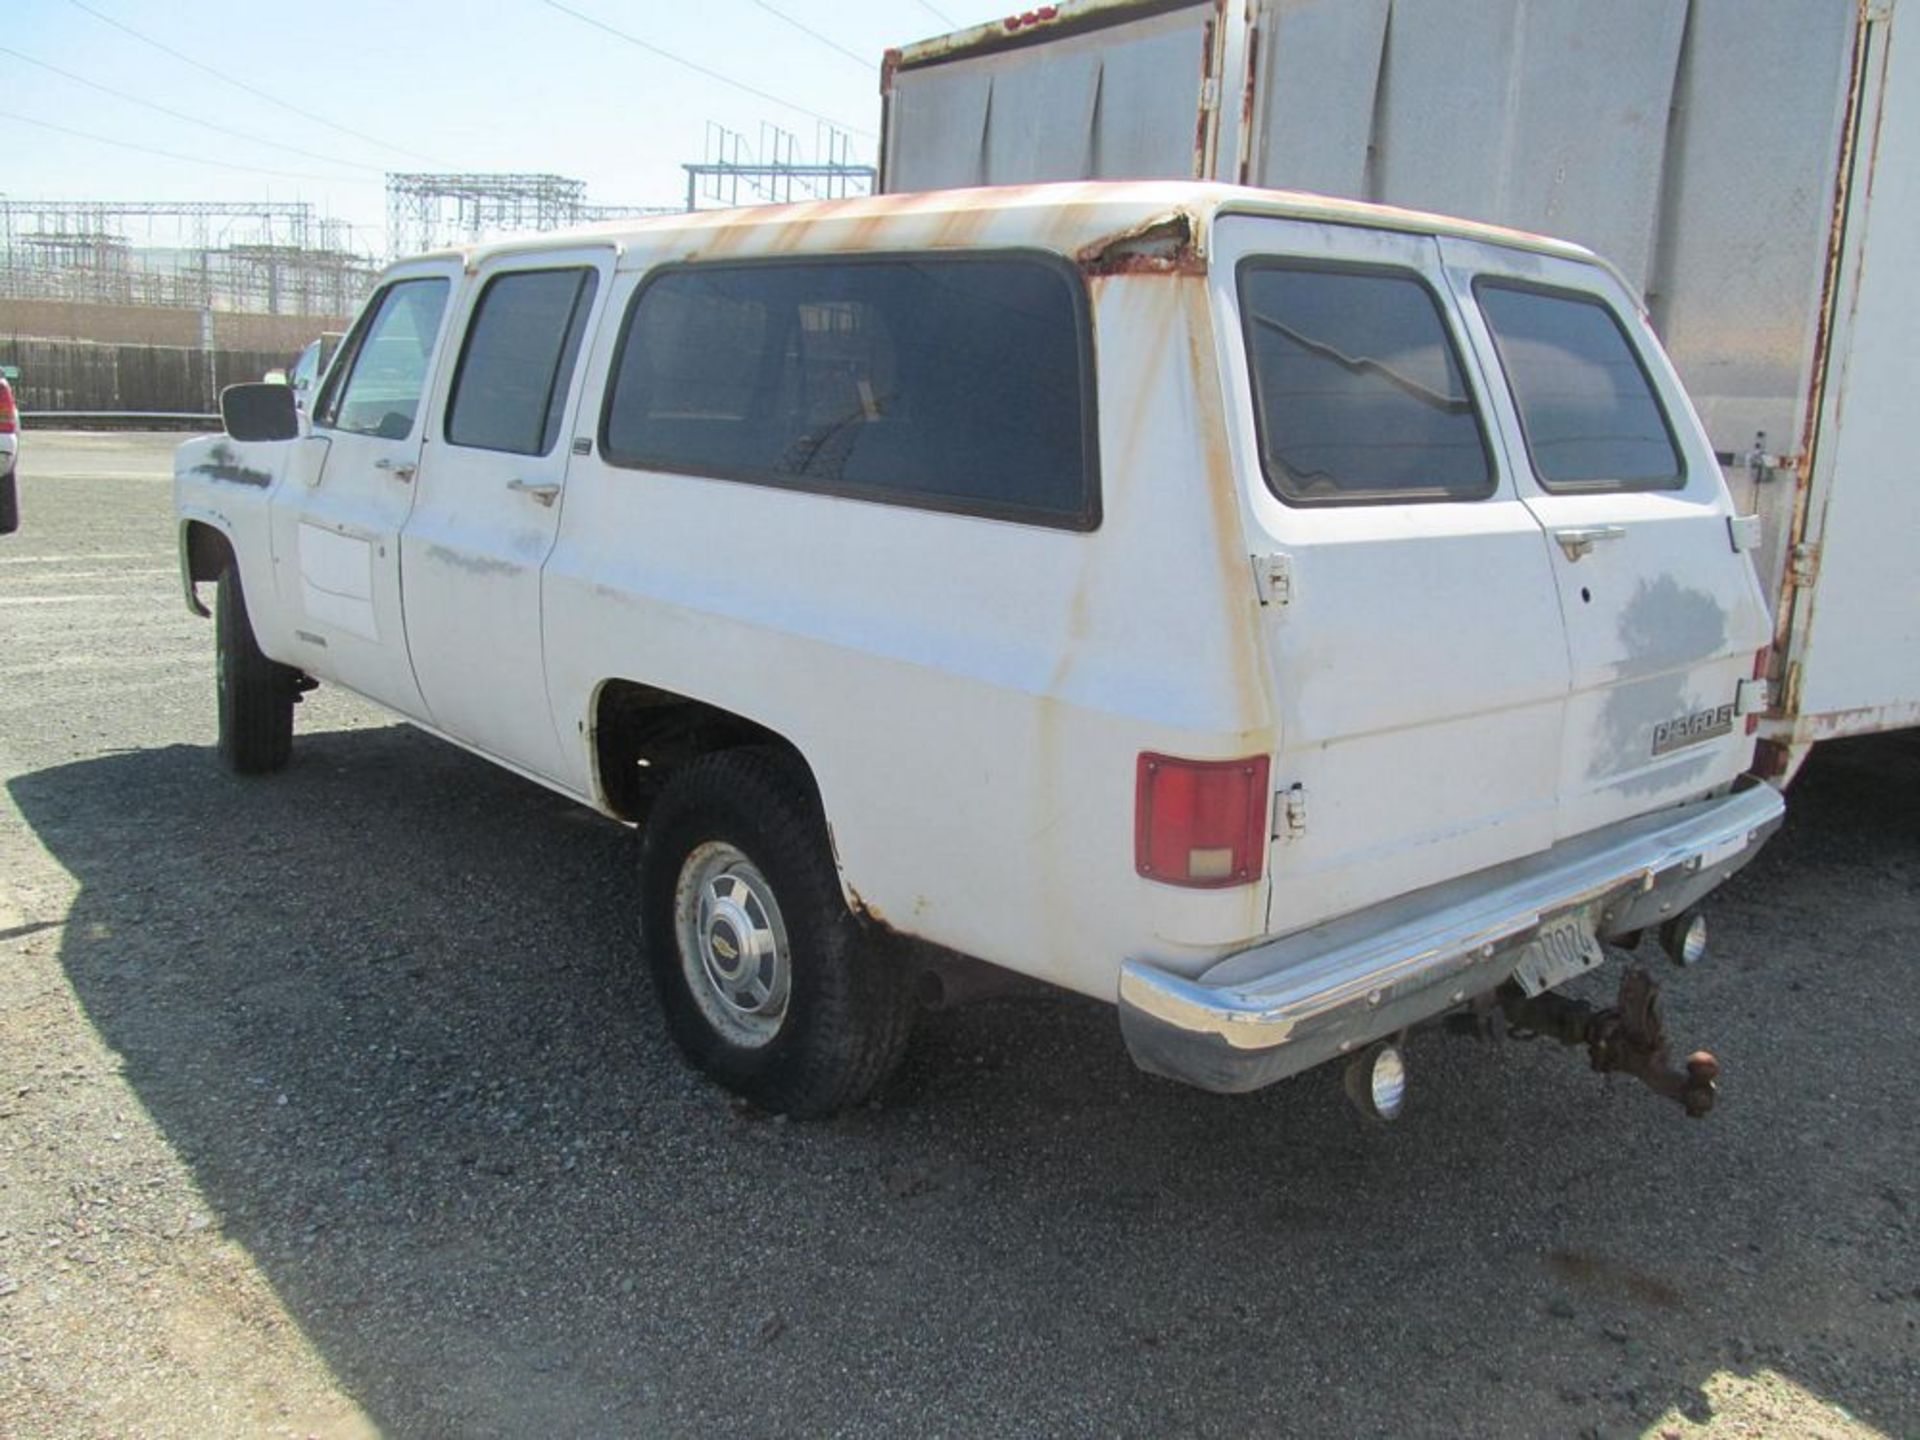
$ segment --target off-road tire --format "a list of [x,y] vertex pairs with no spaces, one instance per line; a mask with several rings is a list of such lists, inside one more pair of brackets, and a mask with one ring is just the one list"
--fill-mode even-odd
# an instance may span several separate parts
[[248,615],[237,569],[230,564],[218,577],[214,610],[216,647],[216,686],[218,709],[218,754],[228,767],[238,774],[264,774],[284,769],[290,758],[299,672],[268,658],[259,648]]
[[[691,762],[665,784],[643,830],[640,864],[641,945],[671,1037],[695,1068],[764,1109],[800,1117],[824,1116],[860,1104],[884,1082],[902,1055],[916,1013],[907,973],[845,903],[832,861],[825,821],[811,779],[796,759],[776,749],[753,747],[714,752]],[[735,848],[750,861],[770,887],[790,943],[789,985],[786,1011],[770,1041],[750,1047],[723,1033],[695,999],[683,961],[675,901],[683,869],[701,847],[717,842]]]

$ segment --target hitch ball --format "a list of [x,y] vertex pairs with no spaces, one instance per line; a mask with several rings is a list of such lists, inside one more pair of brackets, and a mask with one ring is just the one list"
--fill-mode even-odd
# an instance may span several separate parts
[[1406,1094],[1406,1068],[1401,1052],[1392,1044],[1383,1043],[1367,1048],[1349,1062],[1345,1075],[1345,1088],[1349,1099],[1365,1116],[1378,1121],[1390,1121],[1398,1117],[1404,1109]]
[[1685,967],[1699,963],[1708,953],[1709,935],[1706,917],[1699,910],[1688,910],[1661,925],[1658,934],[1661,947],[1676,964]]

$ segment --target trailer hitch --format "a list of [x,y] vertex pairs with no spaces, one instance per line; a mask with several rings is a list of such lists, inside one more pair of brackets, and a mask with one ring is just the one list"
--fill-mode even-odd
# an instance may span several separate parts
[[1682,1105],[1689,1117],[1702,1118],[1711,1110],[1717,1095],[1718,1060],[1708,1051],[1697,1051],[1688,1056],[1684,1069],[1671,1065],[1660,1012],[1658,987],[1646,969],[1630,967],[1623,976],[1615,1006],[1603,1009],[1550,991],[1528,998],[1513,986],[1502,987],[1499,996],[1506,1025],[1514,1038],[1548,1037],[1568,1045],[1586,1045],[1593,1070],[1600,1073],[1624,1073],[1639,1079],[1653,1091]]

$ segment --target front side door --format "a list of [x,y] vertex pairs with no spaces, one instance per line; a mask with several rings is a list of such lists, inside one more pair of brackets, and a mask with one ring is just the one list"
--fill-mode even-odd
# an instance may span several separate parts
[[300,455],[271,504],[276,585],[284,612],[292,617],[301,667],[411,716],[425,718],[422,696],[414,678],[402,624],[400,535],[412,506],[424,435],[424,403],[458,266],[449,262],[428,262],[400,268],[368,304],[320,393]]
[[1280,933],[1552,844],[1569,657],[1539,524],[1521,499],[1485,409],[1486,384],[1460,331],[1431,236],[1228,214],[1216,227],[1212,285],[1251,555],[1267,601],[1260,609],[1280,730],[1270,929]]
[[1771,631],[1750,556],[1737,548],[1731,504],[1719,466],[1663,353],[1625,288],[1599,266],[1450,238],[1440,242],[1476,348],[1498,382],[1489,387],[1526,504],[1540,520],[1573,665],[1560,780],[1560,835],[1572,835],[1706,792],[1737,777],[1752,760],[1745,706],[1760,706],[1754,690],[1743,688]]
[[541,619],[541,571],[556,536],[571,444],[575,365],[613,259],[611,247],[506,257],[486,265],[470,287],[457,350],[432,410],[432,434],[418,478],[415,504],[401,539],[405,620],[414,671],[435,724],[449,734],[515,766],[552,779],[563,771],[545,683]]

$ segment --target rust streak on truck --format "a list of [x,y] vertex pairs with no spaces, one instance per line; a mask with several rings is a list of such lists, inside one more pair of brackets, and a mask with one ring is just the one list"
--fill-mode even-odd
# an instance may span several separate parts
[[1090,278],[1124,275],[1205,275],[1207,261],[1197,242],[1193,217],[1185,211],[1174,211],[1086,245],[1076,252],[1075,261]]
[[1210,87],[1217,84],[1214,67],[1216,56],[1216,40],[1219,30],[1215,19],[1209,17],[1203,28],[1201,47],[1200,103],[1195,128],[1192,175],[1197,179],[1209,174],[1209,137],[1218,108],[1208,105],[1206,98]]

